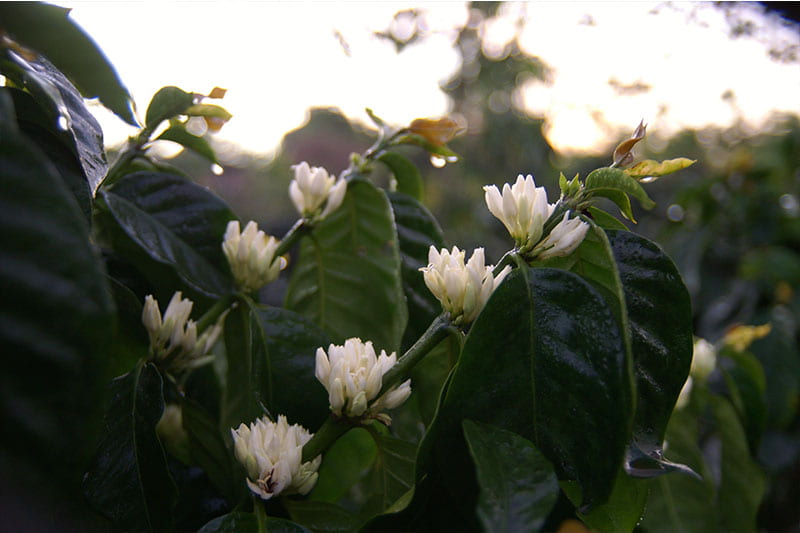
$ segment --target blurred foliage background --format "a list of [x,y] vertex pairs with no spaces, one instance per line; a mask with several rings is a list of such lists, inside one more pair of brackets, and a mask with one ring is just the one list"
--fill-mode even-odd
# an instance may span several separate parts
[[[800,120],[796,114],[775,115],[768,129],[756,132],[742,123],[731,127],[683,131],[665,142],[642,142],[636,149],[637,159],[687,157],[698,161],[688,169],[646,186],[658,207],[651,211],[634,211],[639,224],[626,223],[631,229],[661,244],[677,262],[692,295],[695,334],[715,343],[737,324],[772,324],[771,334],[749,347],[764,370],[763,419],[748,435],[751,448],[769,477],[769,487],[759,514],[759,525],[765,531],[787,531],[800,526],[800,292]],[[609,164],[611,156],[564,156],[554,152],[543,132],[543,119],[528,116],[512,99],[515,88],[531,78],[545,80],[550,66],[520,51],[513,40],[502,54],[486,57],[477,24],[469,24],[461,29],[456,45],[462,58],[460,70],[441,87],[452,100],[452,113],[465,119],[469,129],[449,146],[463,156],[457,163],[434,164],[414,149],[407,152],[420,168],[425,180],[425,202],[442,224],[447,244],[469,249],[483,245],[490,260],[497,260],[510,246],[501,227],[484,206],[482,185],[512,182],[517,173],[530,174],[554,196],[560,171],[570,178],[577,172],[584,176],[592,169]],[[243,219],[252,218],[273,235],[283,234],[294,221],[294,212],[285,198],[293,164],[304,160],[339,174],[349,164],[348,153],[366,151],[374,136],[335,109],[312,109],[306,126],[288,133],[275,157],[270,162],[242,155],[219,176],[208,171],[207,164],[189,153],[180,153],[173,162],[222,195]],[[713,375],[709,385],[721,393],[732,393],[724,365],[733,363],[722,358],[722,369]],[[399,39],[392,34],[388,29],[379,36],[393,41],[401,55],[405,46],[425,36],[416,32]],[[474,3],[474,16],[487,20],[495,14],[499,3]],[[279,302],[284,288],[276,284],[268,296]],[[747,31],[749,21],[741,21],[730,32]],[[786,6],[776,5],[783,16],[793,16]],[[415,17],[415,12],[402,11],[396,17]],[[704,452],[714,455],[711,442]]]

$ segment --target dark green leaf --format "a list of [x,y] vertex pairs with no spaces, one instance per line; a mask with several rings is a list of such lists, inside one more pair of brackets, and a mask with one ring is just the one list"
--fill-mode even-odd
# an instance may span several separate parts
[[416,166],[407,158],[399,154],[392,152],[386,152],[377,159],[385,164],[392,172],[397,183],[397,191],[410,196],[416,200],[421,201],[423,197],[423,185],[422,178]]
[[155,172],[138,172],[126,176],[118,181],[112,189],[114,194],[127,200],[152,217],[176,236],[191,247],[222,273],[227,273],[229,268],[222,249],[222,243],[228,222],[237,218],[227,204],[213,192],[175,174]]
[[309,237],[304,239],[291,279],[286,299],[287,307],[310,318],[331,336],[333,342],[342,343],[346,338],[355,337],[373,341],[377,350],[384,349],[389,352],[398,350],[407,320],[407,311],[402,286],[400,257],[394,220],[390,206],[385,194],[366,181],[354,180],[349,182],[347,194],[341,207],[316,227]]
[[266,366],[264,350],[256,351],[254,345],[251,311],[247,305],[240,305],[227,316],[224,331],[226,354],[226,372],[221,421],[222,428],[236,428],[242,423],[248,423],[265,414],[258,373]]
[[719,507],[720,531],[733,532],[751,532],[756,530],[756,518],[765,488],[765,475],[750,455],[746,435],[732,405],[725,399],[714,395],[710,399],[716,425],[716,429],[721,447],[721,456],[716,458],[719,462],[715,470],[721,473],[717,499]]
[[327,350],[330,340],[327,335],[308,319],[294,312],[279,308],[258,306],[253,308],[253,326],[254,360],[263,363],[259,366],[254,363],[254,377],[260,389],[260,397],[272,414],[285,414],[292,423],[298,423],[313,431],[323,423],[328,414],[328,395],[315,376],[316,349],[321,346]]
[[284,499],[283,502],[293,521],[317,533],[349,533],[356,530],[358,523],[357,517],[338,506],[326,502],[316,501],[306,501],[290,499]]
[[626,225],[615,217],[596,207],[589,207],[588,212],[590,216],[598,226],[604,229],[616,229],[625,231],[629,230]]
[[206,139],[189,133],[183,126],[174,126],[169,128],[159,135],[155,140],[164,140],[174,142],[204,157],[212,163],[218,163],[215,152]]
[[441,313],[441,305],[428,289],[419,268],[427,266],[429,248],[433,245],[438,249],[444,247],[444,241],[442,231],[433,215],[420,203],[407,195],[399,193],[388,193],[396,222],[400,249],[403,286],[409,313],[408,325],[404,334],[403,347],[408,348],[422,335],[436,316]]
[[468,446],[476,467],[480,493],[477,512],[485,531],[508,531],[539,530],[557,499],[559,486],[551,465],[530,441],[510,432],[485,424],[464,420],[462,425]]
[[[93,196],[105,177],[108,167],[104,147],[102,131],[99,124],[86,106],[81,95],[68,79],[46,59],[42,57],[29,61],[9,51],[10,59],[20,67],[18,83],[28,89],[50,119],[49,130],[55,132],[66,141],[78,160],[82,172]],[[12,79],[18,77],[13,73],[7,73]]]
[[618,267],[628,310],[635,369],[637,397],[637,410],[634,422],[634,439],[643,450],[656,452],[660,447],[672,409],[688,374],[692,356],[692,337],[691,306],[688,292],[675,265],[657,244],[633,233],[609,230],[608,235]]
[[[114,310],[102,264],[90,244],[89,228],[75,200],[43,153],[20,136],[15,128],[3,123],[0,127],[0,308],[0,415],[1,455],[22,472],[23,466],[40,475],[38,486],[43,490],[67,491],[65,499],[78,492],[77,482],[93,449],[100,424],[108,376],[108,358],[114,331]],[[0,115],[13,108],[9,94],[0,91]]]
[[637,180],[627,175],[623,170],[615,168],[601,168],[593,171],[588,175],[585,181],[585,191],[590,192],[595,195],[608,198],[616,203],[627,218],[634,220],[630,208],[629,196],[636,198],[645,209],[650,209],[656,205],[649,197]]
[[210,521],[201,528],[197,533],[258,533],[258,522],[256,517],[253,513],[235,512],[221,516]]
[[[122,253],[128,250],[126,239],[145,254],[141,257],[127,257],[142,269],[147,271],[143,261],[154,261],[173,270],[189,288],[206,295],[221,295],[230,293],[233,289],[229,271],[218,268],[208,258],[214,258],[217,264],[222,264],[221,251],[214,251],[214,242],[221,246],[224,225],[229,213],[223,204],[201,188],[173,175],[142,173],[128,176],[118,183],[119,191],[101,191],[106,210],[111,216],[106,219],[111,226],[121,230],[112,233],[115,247]],[[135,182],[140,176],[144,183],[140,187]],[[171,199],[170,190],[177,195],[179,199]],[[158,284],[159,279],[151,279],[151,283]],[[200,233],[198,229],[204,230],[209,233]]]
[[164,401],[161,377],[154,365],[148,363],[137,367],[128,374],[112,381],[112,402],[104,421],[103,436],[96,455],[84,478],[84,493],[87,499],[96,510],[108,518],[121,530],[162,531],[170,529],[171,510],[176,500],[176,489],[168,471],[164,452],[154,429],[164,411]]
[[611,310],[598,293],[577,275],[549,268],[513,272],[496,291],[472,328],[433,426],[426,437],[423,447],[432,446],[434,460],[455,500],[468,505],[474,498],[474,484],[464,466],[469,461],[459,426],[464,417],[489,423],[535,441],[537,446],[554,465],[561,478],[576,479],[582,487],[585,505],[602,504],[609,496],[620,465],[627,440],[632,410],[623,339]]
[[728,385],[731,400],[737,411],[748,438],[750,449],[754,455],[757,451],[761,437],[766,427],[767,417],[767,410],[765,396],[766,385],[764,372],[762,366],[753,354],[749,352],[740,352],[729,348],[723,350],[721,355],[732,362],[732,367],[727,364],[723,364],[723,374]]
[[129,124],[136,126],[137,122],[132,111],[132,100],[130,95],[110,63],[96,44],[82,29],[69,18],[70,9],[42,3],[26,2],[2,2],[0,6],[0,18],[3,22],[3,29],[13,35],[17,41],[42,53],[80,89],[82,95],[87,98],[98,97],[102,103]]
[[183,428],[187,433],[189,444],[189,452],[193,463],[200,466],[217,489],[232,502],[239,480],[234,478],[234,471],[232,461],[233,456],[227,448],[218,424],[196,401],[183,397],[181,403]]
[[193,104],[194,98],[192,94],[173,86],[167,86],[162,88],[153,96],[146,112],[145,125],[151,131],[155,129],[160,123],[164,121],[182,114]]
[[369,498],[362,511],[362,518],[367,518],[385,512],[394,504],[414,487],[414,472],[417,447],[413,444],[396,438],[373,431],[372,436],[377,447],[373,469],[367,482]]
[[364,428],[354,428],[338,439],[334,444],[323,456],[323,460],[319,470],[319,479],[309,497],[313,500],[335,503],[345,496],[350,489],[368,473],[376,457],[377,446],[371,435]]
[[[594,531],[601,531],[605,533],[627,533],[633,531],[639,522],[646,506],[651,481],[629,477],[621,467],[608,502],[594,508],[587,514],[578,513],[579,517]],[[574,482],[565,482],[563,488],[573,502],[577,504],[580,500],[580,490]]]
[[765,398],[767,409],[767,426],[783,429],[788,427],[796,420],[797,412],[797,399],[800,395],[800,355],[794,335],[794,326],[782,327],[780,323],[774,323],[772,332],[767,337],[754,342],[751,348],[763,367],[766,385]]

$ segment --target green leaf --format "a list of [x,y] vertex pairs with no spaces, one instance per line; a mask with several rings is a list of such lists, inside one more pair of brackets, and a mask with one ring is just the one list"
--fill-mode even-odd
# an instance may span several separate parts
[[212,163],[218,163],[215,152],[206,139],[189,133],[183,126],[172,126],[159,135],[155,140],[164,140],[174,142],[200,155]]
[[234,470],[232,462],[233,456],[226,446],[218,424],[208,412],[199,404],[189,398],[183,397],[181,401],[182,420],[183,428],[188,436],[190,457],[193,463],[199,465],[217,488],[229,501],[233,501],[239,479],[234,479]]
[[215,518],[204,525],[197,533],[258,533],[258,523],[256,514],[240,512],[232,512],[225,515]]
[[152,132],[161,122],[182,114],[193,104],[194,99],[194,95],[174,86],[167,86],[160,89],[152,98],[146,112],[145,125]]
[[660,448],[673,407],[688,374],[692,356],[692,331],[690,298],[677,267],[657,244],[633,233],[609,230],[608,236],[616,260],[628,310],[635,369],[637,397],[634,425],[634,439],[643,450],[656,452]]
[[589,207],[588,210],[590,217],[598,226],[604,229],[621,230],[626,231],[628,230],[627,226],[615,217],[596,207]]
[[530,441],[510,432],[485,424],[464,420],[462,425],[468,446],[476,467],[480,491],[477,512],[485,531],[511,531],[538,530],[543,524],[557,499],[559,488],[552,466]]
[[408,159],[404,156],[393,152],[384,152],[378,159],[390,169],[394,176],[397,183],[397,191],[410,196],[416,200],[421,201],[424,193],[422,178],[416,166]]
[[315,532],[332,533],[342,533],[356,531],[358,523],[356,516],[337,506],[326,502],[305,500],[307,501],[284,498],[283,502],[284,506],[289,513],[293,521]]
[[603,503],[610,495],[628,437],[631,412],[629,382],[625,367],[625,351],[622,335],[611,310],[596,290],[578,276],[561,270],[539,268],[513,272],[496,291],[473,326],[434,423],[423,443],[423,449],[433,448],[432,460],[442,474],[453,501],[463,502],[468,509],[474,498],[474,482],[464,465],[469,461],[459,426],[464,417],[489,423],[533,441],[554,465],[560,478],[576,479],[582,486],[585,506]]
[[219,197],[208,189],[174,174],[154,172],[140,172],[123,177],[115,184],[112,190],[114,194],[124,198],[151,216],[181,240],[190,246],[216,268],[219,272],[228,274],[229,268],[221,246],[228,222],[237,218],[228,205]]
[[648,196],[637,180],[629,176],[622,170],[614,168],[601,168],[593,171],[588,175],[585,181],[585,191],[600,196],[608,198],[616,203],[626,217],[633,221],[628,195],[637,199],[645,209],[650,209],[656,205]]
[[92,39],[76,24],[69,17],[70,9],[42,3],[24,2],[2,2],[0,6],[0,18],[3,22],[3,29],[14,36],[15,40],[42,53],[80,89],[82,95],[87,98],[98,97],[104,105],[122,119],[133,126],[138,125],[132,110],[132,100],[128,91],[119,78],[112,65]]
[[396,221],[400,251],[403,288],[407,302],[409,319],[403,340],[403,347],[408,348],[423,334],[434,318],[441,313],[441,305],[425,284],[420,268],[427,266],[429,247],[434,246],[438,249],[444,247],[444,240],[441,228],[431,213],[420,203],[411,197],[401,193],[389,193],[388,195]]
[[349,183],[342,206],[316,227],[308,238],[303,240],[299,257],[292,274],[286,298],[286,307],[310,318],[331,336],[333,342],[342,343],[346,338],[355,337],[373,341],[378,350],[383,349],[389,352],[398,350],[407,320],[407,309],[402,287],[401,264],[396,230],[391,208],[385,194],[366,181],[354,180]]
[[[200,187],[173,175],[163,174],[137,173],[125,177],[111,190],[101,191],[102,207],[110,216],[103,220],[106,229],[111,231],[114,248],[147,274],[147,263],[152,262],[169,267],[190,288],[201,294],[213,296],[228,294],[233,291],[232,280],[228,269],[223,270],[224,258],[220,248],[226,222],[231,215],[222,202]],[[161,287],[160,280],[151,274],[151,283]]]
[[93,196],[108,171],[101,127],[84,103],[80,93],[64,75],[44,57],[29,61],[9,51],[5,52],[19,68],[19,72],[5,72],[9,77],[28,90],[47,114],[50,120],[49,129],[66,141],[78,160],[81,171],[87,182]]
[[[90,230],[74,198],[44,154],[19,135],[15,127],[3,123],[0,127],[0,253],[0,361],[3,369],[0,373],[0,453],[3,457],[0,476],[16,484],[17,472],[27,472],[19,482],[35,484],[42,497],[49,497],[49,489],[67,500],[78,493],[78,480],[93,450],[101,421],[108,377],[108,354],[111,349],[114,329],[114,309],[102,264],[90,243]],[[13,108],[9,94],[0,91],[0,115]],[[4,464],[14,465],[13,476],[7,477]]]
[[170,529],[171,511],[177,496],[175,486],[168,472],[164,452],[154,429],[164,410],[162,379],[154,365],[148,363],[137,367],[128,374],[115,379],[112,383],[112,401],[104,421],[103,436],[96,455],[84,478],[84,494],[94,508],[113,522],[116,528],[123,530],[162,531]]
[[362,519],[369,518],[386,511],[414,487],[414,472],[417,447],[413,444],[387,435],[383,435],[373,430],[371,434],[377,447],[375,458],[368,482],[370,497],[362,510]]
[[763,368],[757,358],[751,352],[741,352],[728,348],[723,348],[721,355],[732,362],[734,366],[723,365],[723,372],[730,394],[731,402],[735,407],[747,435],[750,450],[755,455],[758,449],[761,437],[766,427],[767,419],[767,407],[765,398],[766,382]]
[[226,363],[225,384],[222,405],[221,425],[223,429],[236,428],[242,423],[249,423],[265,413],[259,378],[266,364],[264,351],[256,351],[254,344],[255,340],[252,327],[251,308],[241,304],[230,312],[226,319],[224,334],[226,353]]
[[[585,514],[579,512],[578,515],[592,530],[601,531],[605,533],[627,533],[633,531],[639,522],[646,506],[651,481],[629,477],[621,467],[611,495],[608,502],[592,509],[589,513]],[[580,490],[574,482],[564,482],[563,487],[570,500],[576,504],[580,501]]]
[[313,431],[323,423],[329,414],[327,391],[315,377],[316,349],[321,346],[327,350],[330,340],[326,334],[309,320],[301,315],[284,309],[256,305],[253,309],[254,360],[263,362],[263,369],[254,363],[255,378],[261,391],[260,396],[270,411],[276,414],[285,414],[292,423],[298,423]]
[[376,458],[377,446],[369,432],[362,428],[354,428],[338,439],[329,450],[325,452],[319,471],[319,480],[308,497],[312,500],[335,503],[345,496],[349,490],[367,474]]
[[764,473],[750,455],[745,432],[732,405],[726,399],[716,396],[711,396],[711,405],[722,450],[716,471],[721,472],[718,493],[720,527],[722,531],[737,532],[750,532],[757,530],[756,521],[758,511],[766,486]]

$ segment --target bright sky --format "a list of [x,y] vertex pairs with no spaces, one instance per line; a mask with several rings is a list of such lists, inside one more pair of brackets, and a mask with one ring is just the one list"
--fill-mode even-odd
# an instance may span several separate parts
[[[356,2],[64,2],[73,9],[71,16],[99,43],[132,93],[142,116],[151,95],[163,85],[176,85],[191,92],[207,92],[216,85],[229,89],[222,103],[235,116],[216,137],[236,143],[251,152],[273,153],[284,133],[303,125],[308,107],[335,106],[349,116],[369,123],[363,109],[368,106],[389,122],[402,126],[414,118],[447,114],[449,102],[438,86],[458,69],[460,59],[453,47],[458,28],[470,17],[466,3]],[[519,17],[526,21],[518,39],[523,51],[540,57],[553,68],[550,84],[531,83],[516,98],[529,112],[545,116],[548,139],[563,151],[603,149],[644,118],[653,133],[669,134],[687,126],[727,125],[740,116],[759,129],[773,110],[800,113],[800,64],[771,61],[767,55],[770,43],[788,42],[800,47],[800,35],[774,24],[754,37],[731,40],[724,13],[709,4],[634,2],[536,2],[505,5],[500,20],[483,28],[491,44],[488,53],[497,53],[515,34]],[[427,38],[397,54],[393,45],[372,35],[387,28],[396,12],[412,7],[424,12]],[[97,110],[109,145],[123,140],[133,131],[108,113]],[[649,91],[621,97],[611,85],[647,84]],[[730,89],[734,99],[721,98]]]

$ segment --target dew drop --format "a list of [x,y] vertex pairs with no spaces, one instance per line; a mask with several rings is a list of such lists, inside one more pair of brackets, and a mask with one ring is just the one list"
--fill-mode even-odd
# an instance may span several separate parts
[[213,174],[218,176],[223,174],[224,170],[224,168],[218,164],[214,164],[211,166],[211,170]]
[[641,178],[638,181],[645,184],[650,183],[656,181],[657,177],[653,176],[649,176]]
[[447,160],[444,158],[440,156],[436,155],[431,155],[430,160],[431,165],[435,167],[436,168],[442,168],[447,164]]
[[57,120],[57,127],[61,130],[66,132],[69,127],[69,121],[66,116],[60,115]]

